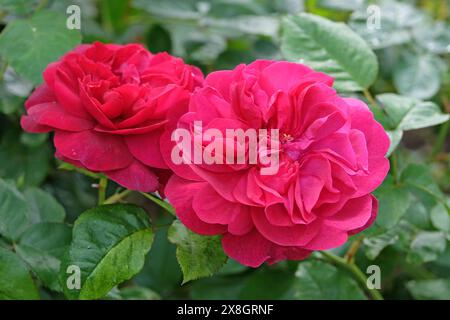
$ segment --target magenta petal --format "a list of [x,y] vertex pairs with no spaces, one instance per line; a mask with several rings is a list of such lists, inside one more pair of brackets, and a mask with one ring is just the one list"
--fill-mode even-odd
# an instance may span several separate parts
[[240,236],[233,235],[228,233],[223,236],[222,243],[225,253],[230,257],[245,265],[255,268],[258,267],[265,262],[272,264],[284,259],[299,260],[309,257],[310,251],[297,247],[292,247],[280,246],[271,242],[265,238],[255,229],[254,229],[247,234]]
[[91,118],[90,114],[82,107],[80,96],[78,92],[78,83],[75,84],[76,88],[69,82],[74,80],[70,78],[72,76],[66,75],[61,69],[56,72],[56,79],[53,86],[53,91],[55,95],[58,102],[66,112],[78,117],[87,119]]
[[315,237],[320,227],[320,225],[314,222],[306,225],[304,224],[299,224],[291,226],[277,226],[270,224],[265,215],[264,212],[256,212],[252,212],[252,217],[255,225],[259,232],[266,238],[275,243],[279,245],[286,246],[302,246],[309,242],[313,238]]
[[123,186],[125,188],[142,192],[153,192],[157,190],[159,186],[158,178],[150,169],[137,161],[134,161],[131,165],[126,167],[122,169],[111,171],[106,171],[105,174],[112,180]]
[[74,131],[74,132],[87,130],[93,127],[93,123],[89,120],[76,117],[71,115],[67,113],[62,109],[60,105],[55,102],[49,102],[45,103],[37,104],[29,108],[27,112],[28,121],[33,121],[41,125],[47,126],[52,128],[57,129],[68,131]]
[[303,246],[305,249],[312,250],[326,250],[330,249],[335,248],[342,245],[347,241],[348,237],[347,232],[327,225],[322,223],[319,230],[318,234],[307,244]]
[[337,228],[341,230],[352,230],[360,228],[364,226],[368,222],[372,215],[372,197],[369,193],[369,195],[354,199],[350,199],[344,206],[341,210],[332,216],[326,218],[326,225]]
[[181,222],[194,232],[205,235],[214,235],[226,232],[226,226],[218,224],[209,224],[204,222],[198,218],[192,207],[192,201],[195,194],[203,187],[208,184],[201,182],[193,182],[173,175],[169,180],[164,190],[167,197],[170,202],[175,208],[177,217],[179,218]]
[[21,127],[22,127],[24,131],[35,133],[44,133],[49,132],[53,130],[53,128],[37,123],[33,117],[28,117],[30,116],[23,115],[20,120]]
[[256,229],[253,229],[252,231],[242,236],[238,236],[227,233],[223,236],[222,241],[223,249],[228,256],[249,267],[257,268],[266,261],[271,258],[270,253],[272,243],[260,235]]
[[298,63],[281,61],[268,65],[262,72],[261,81],[264,88],[271,93],[280,90],[287,92],[296,85],[302,82],[307,81],[322,82],[330,86],[332,85],[334,79],[323,73],[317,72],[306,66]]
[[378,213],[378,209],[379,205],[378,206],[378,201],[372,194],[371,196],[372,202],[372,206],[371,215],[368,221],[362,227],[354,229],[355,230],[350,230],[349,233],[351,235],[358,233],[368,228],[372,225],[376,218]]
[[88,131],[74,132],[56,131],[54,141],[56,149],[65,157],[78,161],[84,165],[87,169],[95,171],[107,171],[119,169],[129,166],[134,160],[122,138],[122,137],[113,136],[87,130]]
[[27,110],[31,107],[37,104],[48,102],[54,102],[56,99],[53,93],[50,89],[45,82],[38,87],[37,87],[26,101],[25,103],[25,107]]
[[162,156],[160,148],[161,131],[153,132],[153,131],[143,135],[130,135],[124,138],[127,145],[131,153],[139,160],[145,164],[154,167],[164,169],[168,168]]
[[235,216],[239,214],[240,210],[245,206],[228,201],[223,198],[208,185],[204,185],[194,196],[193,199],[192,206],[198,217],[203,221],[207,223],[216,224],[227,224],[231,222]]

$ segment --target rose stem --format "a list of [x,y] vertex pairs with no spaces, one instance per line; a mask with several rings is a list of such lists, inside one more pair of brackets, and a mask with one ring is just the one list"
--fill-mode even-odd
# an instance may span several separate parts
[[160,198],[152,194],[148,193],[141,192],[142,195],[148,199],[152,201],[164,209],[171,214],[175,216],[175,211],[173,207],[168,203]]
[[351,273],[357,281],[370,297],[374,300],[383,300],[381,293],[376,289],[369,289],[367,286],[367,279],[363,272],[359,269],[357,265],[353,263],[350,263],[345,259],[326,251],[320,251],[321,255],[327,260],[333,264]]
[[131,190],[127,189],[119,193],[117,193],[111,196],[104,201],[103,204],[112,204],[117,202],[121,200],[133,191]]
[[98,205],[102,205],[105,201],[105,197],[108,180],[106,177],[101,177],[98,184]]

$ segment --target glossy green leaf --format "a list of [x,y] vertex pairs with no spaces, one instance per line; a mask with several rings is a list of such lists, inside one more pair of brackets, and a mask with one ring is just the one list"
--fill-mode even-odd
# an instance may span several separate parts
[[250,300],[291,299],[293,298],[293,293],[292,288],[293,284],[296,280],[294,274],[279,270],[267,270],[262,269],[248,276],[244,282],[244,286],[239,294],[239,299]]
[[70,244],[71,236],[71,228],[65,224],[59,223],[39,223],[28,228],[20,238],[17,245],[15,247],[18,254],[30,267],[32,271],[36,274],[46,287],[56,291],[61,291],[61,287],[57,275],[59,274],[61,261],[65,251]]
[[441,85],[442,77],[442,62],[439,57],[429,54],[405,53],[393,70],[393,78],[395,86],[400,94],[413,97],[420,99],[428,99],[434,96],[438,91]]
[[400,143],[403,136],[403,130],[397,129],[393,130],[386,130],[386,134],[387,133],[390,140],[390,145],[387,153],[386,156],[389,157],[392,153],[398,146]]
[[431,279],[429,280],[414,280],[407,283],[406,286],[411,293],[415,299],[422,299],[427,300],[431,299],[436,300],[450,300],[450,279]]
[[0,234],[6,238],[13,241],[17,240],[22,233],[26,230],[29,225],[28,206],[25,197],[10,183],[8,183],[0,179]]
[[425,48],[429,51],[436,54],[444,54],[450,52],[450,25],[443,22],[433,23],[423,24],[414,29],[413,35],[416,40],[421,46]]
[[301,262],[296,273],[296,279],[294,280],[295,292],[294,294],[295,298],[302,300],[320,300],[324,299],[331,300],[345,300],[366,299],[365,295],[353,278],[347,273],[331,265],[321,261],[314,260],[310,261]]
[[27,202],[29,209],[29,216],[32,223],[45,222],[63,222],[65,218],[65,211],[63,207],[59,204],[53,196],[46,192],[40,189],[36,188],[30,188],[24,191],[24,196]]
[[0,0],[0,11],[3,11],[19,15],[24,15],[28,14],[33,10],[34,10],[37,4],[35,1],[31,2],[31,4],[29,0]]
[[364,251],[366,256],[371,260],[373,260],[379,256],[383,249],[390,245],[394,244],[399,238],[398,231],[397,233],[397,228],[393,228],[379,235],[371,236],[364,238],[363,242],[365,249]]
[[155,292],[149,289],[144,287],[133,286],[131,287],[127,287],[120,289],[115,288],[109,293],[107,298],[110,298],[116,300],[161,300],[160,296]]
[[411,243],[410,251],[407,257],[408,261],[412,262],[417,264],[424,263],[436,260],[440,254],[444,253],[446,246],[446,238],[444,233],[440,232],[422,231],[417,234],[414,238]]
[[405,214],[411,203],[411,197],[408,189],[402,186],[396,185],[393,183],[392,179],[388,179],[374,192],[379,202],[379,206],[378,215],[375,223],[379,226],[386,229],[390,228],[396,225],[402,217]]
[[49,147],[46,143],[36,147],[31,147],[23,144],[15,138],[20,132],[17,130],[9,130],[2,135],[0,143],[0,163],[2,164],[0,167],[0,177],[6,179],[13,179],[21,182],[21,184],[28,186],[37,186],[44,180],[47,175],[51,155],[51,151]]
[[443,123],[449,119],[449,115],[443,113],[435,103],[389,93],[377,95],[376,98],[382,105],[392,123],[391,122],[392,128],[399,130],[413,130],[432,126]]
[[167,228],[164,229],[161,229],[155,233],[155,238],[151,249],[146,258],[144,266],[142,270],[135,278],[136,283],[154,290],[164,297],[178,287],[182,279],[182,273],[177,262],[176,253],[176,246],[167,240]]
[[442,192],[436,182],[433,178],[431,174],[429,166],[418,164],[409,164],[402,173],[401,178],[404,183],[411,189],[419,194],[430,197],[435,200],[440,202],[445,203],[444,197]]
[[18,300],[16,299],[30,300],[39,299],[39,294],[35,284],[24,263],[16,254],[6,249],[0,247],[0,300]]
[[425,15],[410,4],[384,0],[378,2],[368,10],[369,3],[352,13],[349,24],[361,37],[367,41],[372,48],[377,49],[385,48],[410,42],[412,37],[410,29],[416,26],[421,26]]
[[36,85],[42,82],[42,72],[49,63],[55,61],[62,55],[76,46],[81,40],[79,30],[71,30],[66,27],[66,22],[67,16],[54,11],[42,10],[29,19],[20,19],[12,21],[2,32],[0,36],[0,54],[14,69],[18,74],[30,80]]
[[[65,294],[72,298],[78,297],[82,299],[97,299],[106,295],[112,288],[135,275],[141,270],[144,264],[145,256],[150,249],[153,241],[153,234],[147,214],[144,210],[134,205],[126,204],[116,204],[96,207],[86,211],[76,221],[73,230],[73,240],[61,271]],[[70,289],[65,285],[67,277],[66,270],[69,265],[78,266],[81,271],[81,289]]]
[[309,14],[303,13],[296,16],[286,16],[282,22],[282,39],[281,50],[284,56],[289,60],[298,62],[302,62],[319,71],[322,71],[334,77],[336,89],[340,91],[356,91],[367,88],[375,81],[378,71],[378,66],[377,59],[375,55],[364,41],[345,24],[333,22],[324,18]]
[[183,283],[203,277],[210,276],[216,272],[225,264],[227,257],[223,251],[221,244],[221,240],[219,236],[204,236],[196,234],[189,230],[180,222],[176,219],[169,230],[168,237],[171,242],[177,245],[177,258],[183,272],[184,278]]
[[448,209],[441,203],[437,203],[433,208],[430,213],[431,222],[436,229],[446,232],[450,232],[450,217]]

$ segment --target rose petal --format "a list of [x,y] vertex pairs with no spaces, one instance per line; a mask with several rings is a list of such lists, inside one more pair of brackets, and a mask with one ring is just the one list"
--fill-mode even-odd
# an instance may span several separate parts
[[96,171],[106,171],[124,168],[130,165],[134,160],[122,138],[117,136],[113,136],[88,130],[87,131],[75,132],[56,131],[54,139],[55,147],[63,156],[80,162],[88,169]]
[[105,174],[112,180],[125,187],[125,188],[142,192],[153,192],[157,190],[159,186],[158,177],[149,169],[151,168],[145,166],[138,161],[134,161],[132,164],[122,169],[111,171],[106,171]]

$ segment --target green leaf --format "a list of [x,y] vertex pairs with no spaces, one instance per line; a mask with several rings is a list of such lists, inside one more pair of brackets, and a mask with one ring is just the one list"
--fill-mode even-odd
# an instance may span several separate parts
[[191,289],[189,293],[191,298],[197,300],[232,300],[237,299],[244,287],[246,278],[241,276],[236,277],[232,277],[212,276],[214,277],[200,279],[191,283],[190,286]]
[[37,86],[42,80],[42,72],[48,64],[56,60],[62,55],[73,48],[82,41],[79,30],[71,30],[66,27],[66,15],[56,12],[46,10],[42,10],[29,19],[20,19],[11,21],[3,31],[0,36],[0,53],[18,74],[30,80]]
[[382,186],[378,188],[375,192],[376,197],[379,201],[379,208],[378,215],[376,221],[377,225],[386,229],[390,228],[394,226],[398,223],[409,207],[411,203],[411,198],[408,189],[400,185],[401,186],[393,184],[393,179],[387,179]]
[[429,51],[435,54],[444,54],[450,52],[450,25],[446,24],[443,22],[439,22],[435,23],[422,24],[414,29],[413,35],[415,40],[423,47]]
[[47,175],[51,153],[49,146],[46,143],[37,147],[30,147],[18,142],[16,137],[21,133],[17,130],[8,130],[2,137],[0,144],[0,163],[2,164],[0,167],[0,177],[6,179],[13,179],[17,181],[23,181],[23,184],[30,186],[37,186],[44,180]]
[[408,53],[403,55],[399,63],[395,66],[393,76],[394,84],[399,93],[420,99],[428,99],[434,96],[438,92],[441,85],[442,62],[439,57],[429,54]]
[[339,11],[352,11],[358,9],[364,2],[364,0],[318,0],[317,3],[318,6]]
[[29,0],[0,0],[0,11],[3,11],[19,15],[24,15],[28,14],[34,10],[37,4],[34,0],[31,4]]
[[29,225],[28,208],[25,197],[12,185],[0,179],[0,234],[11,241],[16,241],[22,233],[26,230]]
[[450,218],[449,213],[447,209],[442,203],[438,203],[437,205],[432,208],[430,215],[431,221],[434,227],[439,230],[446,232],[450,232]]
[[298,62],[302,62],[319,71],[323,71],[335,78],[335,86],[338,91],[358,91],[367,88],[375,81],[378,71],[378,63],[375,55],[363,39],[362,39],[347,26],[345,24],[333,22],[321,17],[309,14],[303,13],[297,16],[286,16],[282,22],[282,39],[281,50],[284,56],[289,60]]
[[178,265],[176,255],[176,246],[168,241],[167,236],[167,228],[156,231],[155,238],[152,247],[149,253],[146,257],[146,261],[142,270],[133,280],[140,285],[153,289],[163,296],[167,295],[175,289],[179,287],[179,285],[182,280],[182,273]]
[[436,260],[440,254],[444,252],[446,248],[446,238],[444,233],[438,232],[422,231],[417,234],[411,242],[410,251],[406,259],[412,263],[419,264],[428,262]]
[[25,265],[16,254],[4,248],[0,247],[0,300],[8,299],[14,300],[21,299],[28,300],[39,299],[39,294],[35,284],[32,279]]
[[97,195],[92,189],[92,179],[89,178],[77,172],[72,172],[56,171],[52,177],[52,183],[45,186],[64,207],[67,215],[67,220],[73,223],[80,213],[97,205]]
[[133,0],[133,5],[137,8],[143,9],[156,16],[159,16],[165,18],[183,19],[187,20],[196,19],[200,17],[201,15],[196,6],[197,0],[176,0],[172,1],[158,0],[154,0],[151,4],[147,1],[143,0]]
[[65,211],[63,207],[59,204],[53,196],[46,192],[40,189],[36,188],[28,188],[24,193],[25,198],[27,202],[29,209],[29,216],[32,223],[45,222],[63,222],[65,218]]
[[249,268],[230,258],[228,258],[227,261],[223,267],[219,270],[218,275],[229,275],[238,274],[243,272],[249,269]]
[[414,164],[409,164],[403,171],[401,176],[401,180],[409,187],[420,195],[431,197],[433,199],[440,202],[445,203],[445,200],[442,192],[439,187],[434,180],[431,174],[430,169],[426,165]]
[[236,32],[240,32],[249,34],[264,35],[270,37],[276,37],[279,27],[277,18],[269,16],[252,16],[242,15],[237,17],[230,17],[225,19],[209,18],[205,18],[201,23],[206,27],[214,28],[227,29],[229,33],[231,29]]
[[428,101],[423,101],[413,98],[390,93],[376,95],[376,98],[383,108],[384,113],[378,116],[383,119],[383,125],[386,129],[391,141],[391,144],[387,154],[389,156],[396,148],[402,139],[403,131],[413,130],[432,126],[446,122],[449,118],[449,114],[444,114],[435,103]]
[[396,243],[399,238],[397,228],[392,228],[386,232],[379,235],[366,237],[363,241],[365,248],[364,252],[367,257],[371,260],[373,260],[378,257],[382,250],[388,246]]
[[400,130],[413,130],[432,126],[443,123],[449,119],[449,115],[443,113],[435,103],[427,101],[423,101],[416,99],[389,93],[377,95],[376,98],[382,105],[392,123],[391,124],[393,129]]
[[430,280],[417,280],[409,281],[406,286],[415,299],[438,300],[450,300],[450,279],[432,279]]
[[57,223],[41,223],[34,225],[27,229],[25,233],[20,238],[17,245],[15,247],[18,254],[31,268],[34,273],[38,276],[45,286],[53,290],[58,291],[62,290],[57,276],[60,270],[61,260],[65,251],[70,244],[71,236],[71,228],[65,224]]
[[389,157],[392,153],[398,146],[400,143],[403,136],[403,130],[397,129],[395,130],[387,130],[386,133],[388,134],[390,141],[390,145],[386,155],[386,157]]
[[[29,82],[21,78],[14,72],[12,68],[6,66],[4,72],[2,81],[0,83],[0,112],[7,114],[11,114],[18,113],[19,110],[22,110],[25,99],[29,94],[33,87]],[[0,60],[1,68],[5,68],[5,62]]]
[[183,284],[189,281],[204,277],[210,276],[216,272],[225,264],[227,257],[224,253],[221,244],[221,240],[220,236],[204,236],[196,234],[186,228],[180,221],[176,220],[169,229],[168,237],[171,242],[177,245],[177,258],[183,272],[184,277]]
[[[378,12],[368,10],[367,6],[363,6],[351,14],[349,24],[359,35],[369,43],[372,48],[379,49],[402,44],[407,43],[411,41],[411,34],[410,29],[415,26],[421,26],[424,19],[424,13],[409,4],[392,1],[380,1],[375,4],[379,12],[379,16],[374,15]],[[380,18],[379,25],[369,25],[378,17]]]
[[114,300],[161,300],[160,296],[155,292],[149,289],[143,287],[134,286],[130,287],[126,287],[121,289],[114,288],[110,293],[109,291],[107,298],[110,298]]
[[312,261],[306,261],[299,264],[294,282],[295,290],[294,296],[298,299],[305,300],[349,300],[366,299],[365,295],[353,278],[345,272],[331,265],[321,261],[314,260]]
[[[112,288],[137,274],[143,268],[145,256],[150,249],[153,241],[153,234],[147,214],[144,210],[134,205],[126,204],[114,204],[101,206],[90,209],[83,213],[76,221],[73,230],[73,239],[62,269],[64,291],[69,298],[92,299],[97,299],[106,295]],[[66,268],[71,265],[78,266],[81,271],[81,290],[67,288],[65,280],[67,276]]]
[[292,299],[292,285],[296,280],[294,274],[279,270],[267,270],[262,269],[255,272],[246,278],[244,282],[245,284],[239,295],[239,299],[248,300],[259,300]]

